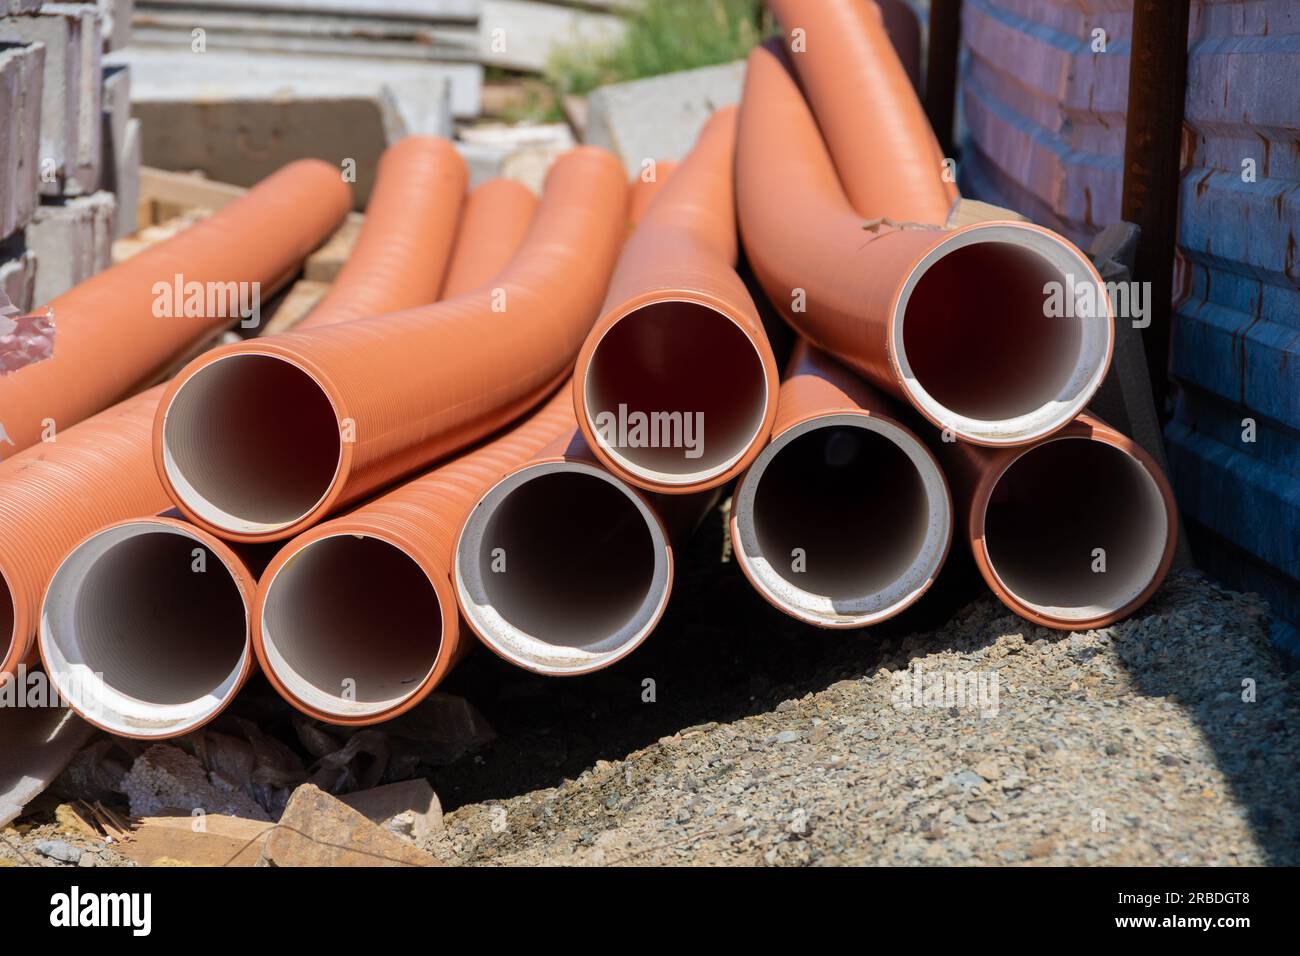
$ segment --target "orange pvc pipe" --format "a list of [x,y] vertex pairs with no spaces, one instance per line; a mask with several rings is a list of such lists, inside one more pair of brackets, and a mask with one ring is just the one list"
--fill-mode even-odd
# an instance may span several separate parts
[[469,195],[443,291],[443,298],[454,298],[484,286],[508,264],[522,243],[537,210],[537,198],[527,187],[516,181],[496,177],[483,183]]
[[[974,444],[1002,446],[1032,442],[1065,426],[1086,405],[1108,369],[1113,339],[1111,307],[1095,268],[1076,247],[1048,230],[1016,221],[983,223],[957,230],[864,221],[847,200],[815,122],[794,81],[777,54],[760,46],[749,57],[737,142],[736,192],[740,229],[752,269],[775,306],[812,344],[830,353],[886,393],[906,400],[934,425]],[[1059,289],[1070,309],[1052,315],[1050,289]],[[899,164],[891,160],[881,176]]]
[[366,215],[356,243],[326,295],[294,329],[300,330],[392,312],[432,303],[439,298],[456,234],[468,178],[467,166],[453,145],[445,139],[425,136],[408,136],[389,147],[380,155],[375,186],[367,204]]
[[162,390],[161,385],[57,434],[57,441],[29,448],[0,463],[0,638],[6,643],[0,674],[15,674],[20,664],[36,662],[34,643],[43,591],[64,555],[88,533],[116,520],[157,513],[170,505],[148,457],[155,409]]
[[[245,283],[250,302],[253,289],[269,290],[282,284],[339,224],[352,204],[350,193],[337,168],[318,160],[299,160],[284,167],[209,218],[74,287],[37,310],[52,310],[55,329],[52,355],[0,377],[0,422],[14,445],[6,453],[37,444],[50,419],[58,429],[66,429],[129,394],[206,336],[240,319],[208,313],[208,292],[227,294],[227,283]],[[202,315],[186,315],[191,289],[203,288]]]
[[322,523],[296,537],[279,552],[262,577],[254,608],[254,648],[264,673],[280,695],[301,712],[333,724],[359,726],[389,720],[421,702],[472,646],[464,641],[450,575],[457,531],[484,491],[503,474],[526,461],[573,425],[568,392],[563,388],[525,422],[487,444],[385,494],[347,514]]
[[[39,601],[60,559],[74,544],[108,524],[157,514],[172,506],[157,475],[152,453],[153,423],[164,388],[159,385],[57,435],[57,441],[32,447],[0,465],[0,513],[5,519],[0,530],[0,576],[7,580],[6,594],[0,596],[0,635],[8,641],[3,670],[11,673],[21,661],[33,659]],[[376,310],[391,296],[387,287],[367,282],[364,270],[344,269],[333,286],[361,311]],[[395,274],[413,274],[419,271],[443,272],[449,249],[428,249],[402,242],[392,251],[388,267]],[[384,163],[374,194],[391,198],[395,192],[428,185],[432,180],[412,172],[406,163]],[[266,196],[265,186],[293,185],[297,180],[279,173],[250,190],[250,195]],[[82,284],[99,288],[101,276]],[[309,163],[306,169],[311,172],[325,165]],[[409,201],[418,202],[420,197],[408,194]],[[79,294],[80,285],[67,295]]]
[[880,623],[911,606],[931,587],[946,559],[953,534],[952,500],[946,480],[932,453],[894,414],[893,403],[826,355],[800,341],[792,354],[780,392],[780,404],[772,441],[742,478],[732,499],[731,538],[741,569],[761,596],[788,615],[823,628],[852,628]]
[[70,550],[52,577],[42,604],[39,646],[43,668],[61,697],[84,719],[110,733],[142,740],[160,740],[193,732],[223,712],[254,670],[250,616],[257,580],[241,556],[216,537],[171,517],[129,519],[101,529]]
[[[172,499],[190,520],[231,540],[262,541],[289,538],[331,513],[496,430],[529,409],[564,379],[602,299],[624,232],[627,187],[617,160],[606,151],[582,146],[561,157],[551,171],[535,221],[518,255],[489,287],[428,307],[216,349],[187,366],[167,389],[155,423],[155,463]],[[275,404],[280,415],[254,414]]]
[[768,0],[768,6],[784,29],[786,46],[850,203],[863,218],[887,217],[899,221],[944,225],[958,196],[955,184],[944,181],[944,157],[908,73],[893,47],[880,7],[871,0]]
[[646,180],[643,173],[632,178],[629,186],[627,219],[631,228],[638,225],[652,202],[668,179],[676,169],[678,164],[668,160],[656,160],[654,165],[655,179]]
[[452,577],[465,624],[496,654],[514,665],[548,676],[576,676],[608,667],[637,649],[659,624],[671,593],[674,569],[673,549],[684,543],[720,494],[716,491],[666,496],[643,492],[604,470],[584,441],[569,406],[563,432],[530,459],[502,475],[483,492],[459,530]]
[[[341,724],[369,724],[388,719],[421,701],[469,649],[462,639],[449,577],[453,534],[479,494],[502,472],[542,448],[563,425],[568,392],[562,390],[539,412],[507,434],[298,537],[282,548],[264,574],[254,616],[254,649],[271,684],[291,705],[318,719]],[[530,190],[500,178],[483,184],[470,196],[461,225],[445,292],[458,295],[488,282],[509,264],[524,239],[537,204]],[[429,666],[422,676],[403,671],[388,704],[369,700],[382,677],[365,682],[357,677],[368,661],[410,666],[410,654],[394,653],[394,645],[373,647],[373,601],[384,595],[383,612],[412,607],[423,591],[427,600],[411,624],[417,630],[437,618],[424,644],[415,650]],[[316,643],[314,628],[294,645],[294,622],[318,608],[324,594],[334,609],[321,623],[335,640]],[[312,686],[309,674],[332,661],[342,661],[320,687]],[[341,693],[346,676],[357,682],[351,701]],[[373,588],[356,586],[369,577],[378,577]],[[334,648],[323,664],[313,655]],[[337,585],[323,579],[335,573],[344,578]],[[355,622],[356,630],[349,635],[341,622]],[[400,569],[396,575],[383,575],[384,565]]]
[[1108,626],[1137,611],[1161,585],[1172,564],[1177,538],[1177,507],[1170,485],[1154,460],[1139,445],[1093,416],[1085,414],[1057,433],[1030,446],[1008,449],[978,448],[962,442],[937,445],[952,484],[975,562],[986,583],[1008,608],[1030,621],[1055,629],[1080,631]]
[[[574,374],[574,406],[582,436],[602,465],[624,480],[656,493],[693,493],[720,486],[739,474],[758,454],[775,420],[779,373],[757,309],[735,268],[738,253],[733,198],[733,170],[736,110],[732,107],[717,111],[703,128],[695,147],[663,185],[629,239],[614,274],[602,314],[579,352]],[[639,438],[636,430],[641,419],[647,427]]]

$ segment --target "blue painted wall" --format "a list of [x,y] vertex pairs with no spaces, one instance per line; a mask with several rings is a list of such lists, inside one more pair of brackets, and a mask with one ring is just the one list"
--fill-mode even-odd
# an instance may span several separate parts
[[[1171,370],[1176,385],[1177,414],[1166,430],[1171,475],[1201,566],[1234,588],[1260,592],[1275,609],[1274,642],[1300,658],[1300,3],[1293,0],[1193,0],[1190,42]],[[961,96],[966,122],[961,179],[966,194],[1009,206],[1084,243],[1120,214],[1131,0],[964,0],[963,36],[966,52]],[[1096,50],[1097,30],[1104,31],[1105,50]]]

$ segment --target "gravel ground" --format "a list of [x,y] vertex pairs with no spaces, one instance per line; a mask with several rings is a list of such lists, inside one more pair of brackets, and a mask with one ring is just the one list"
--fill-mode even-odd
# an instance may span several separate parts
[[[946,621],[933,627],[922,615],[864,633],[817,632],[787,621],[752,595],[734,569],[693,575],[651,648],[553,705],[540,695],[554,684],[520,679],[484,660],[486,674],[469,675],[502,739],[474,757],[433,776],[449,813],[447,836],[429,847],[444,860],[470,864],[896,864],[1295,865],[1300,862],[1300,820],[1292,809],[1300,784],[1300,672],[1288,675],[1267,638],[1267,607],[1255,597],[1226,592],[1194,572],[1176,573],[1141,615],[1110,628],[1066,635],[1029,624],[986,595],[971,600],[970,570],[957,564],[927,612]],[[721,529],[714,525],[692,551],[693,567],[715,559]],[[934,696],[932,682],[962,675],[966,700]],[[704,592],[730,613],[699,614]],[[642,701],[644,678],[656,679],[657,700]],[[511,794],[510,782],[523,778],[539,788]],[[660,730],[657,738],[617,747]],[[913,697],[918,670],[923,694]]]
[[[472,654],[443,688],[474,703],[499,737],[460,759],[420,764],[447,809],[446,833],[426,848],[451,863],[594,865],[643,864],[1299,864],[1300,828],[1293,799],[1300,786],[1300,671],[1288,675],[1267,640],[1267,609],[1257,598],[1224,591],[1192,571],[1175,575],[1138,617],[1109,628],[1068,635],[1030,625],[986,595],[968,563],[955,556],[933,593],[906,615],[868,631],[822,632],[789,620],[757,597],[725,554],[721,517],[716,513],[691,543],[668,614],[651,641],[617,666],[587,677],[553,681],[512,668],[488,653]],[[42,842],[61,839],[82,852],[79,865],[121,865],[129,861],[58,820],[58,796],[51,795],[0,842],[0,863],[63,865],[40,851]],[[293,746],[289,714],[266,711],[256,721]],[[285,708],[266,688],[251,688],[242,706]]]

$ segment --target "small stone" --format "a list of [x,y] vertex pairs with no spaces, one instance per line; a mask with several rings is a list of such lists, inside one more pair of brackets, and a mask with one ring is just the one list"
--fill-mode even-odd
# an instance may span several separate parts
[[37,852],[46,857],[64,863],[78,863],[82,855],[82,851],[63,840],[43,840],[35,842],[35,848]]
[[995,781],[1001,776],[1001,769],[994,760],[986,759],[980,762],[973,767],[973,771],[985,780],[990,782]]
[[987,804],[981,803],[976,803],[965,809],[965,815],[968,820],[973,823],[980,823],[987,822],[991,817],[991,812]]
[[1027,850],[1027,857],[1031,859],[1040,859],[1050,856],[1054,850],[1054,842],[1050,839],[1042,839],[1031,844]]
[[777,734],[774,741],[779,744],[786,744],[795,742],[800,739],[800,735],[796,731],[786,730]]

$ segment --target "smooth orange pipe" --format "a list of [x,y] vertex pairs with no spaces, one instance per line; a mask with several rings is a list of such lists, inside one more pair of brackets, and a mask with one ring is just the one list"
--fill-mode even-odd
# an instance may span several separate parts
[[784,29],[786,47],[851,205],[864,218],[888,217],[900,221],[944,225],[958,196],[955,184],[944,180],[944,157],[913,84],[890,39],[880,7],[871,0],[768,0],[768,6]]
[[677,167],[677,163],[667,160],[655,160],[654,165],[654,179],[644,179],[644,172],[634,177],[629,184],[627,220],[630,226],[634,227],[639,224],[649,206]]
[[142,740],[160,740],[192,732],[215,718],[228,706],[253,672],[250,617],[257,579],[239,554],[214,536],[172,517],[131,518],[101,529],[71,549],[52,576],[42,604],[39,650],[45,671],[62,698],[84,719],[110,733]]
[[[538,214],[518,255],[489,287],[428,307],[216,349],[187,366],[167,389],[155,423],[155,461],[168,493],[189,519],[231,540],[262,541],[289,538],[331,513],[493,432],[529,409],[567,376],[574,355],[596,314],[623,237],[627,187],[617,160],[605,150],[583,146],[560,157],[550,172]],[[275,416],[255,414],[272,403],[281,411]]]
[[106,524],[137,515],[156,514],[170,505],[149,458],[153,418],[162,389],[161,385],[58,433],[56,442],[35,445],[0,463],[0,637],[6,644],[0,674],[15,674],[19,665],[36,661],[34,642],[43,592],[63,556],[88,533]]
[[468,180],[468,167],[449,140],[426,136],[408,136],[384,150],[379,159],[377,175],[357,242],[325,296],[295,328],[299,330],[388,313],[432,303],[439,298],[456,234]]
[[918,601],[936,579],[950,547],[953,523],[951,495],[938,462],[917,436],[897,419],[892,402],[826,355],[800,341],[792,354],[780,392],[780,404],[772,441],[742,478],[732,499],[731,536],[740,567],[755,589],[774,606],[797,619],[827,628],[864,627],[890,618]]
[[715,112],[702,131],[695,147],[661,188],[629,239],[614,274],[602,315],[579,351],[574,374],[574,410],[584,439],[602,465],[624,480],[656,493],[694,493],[720,486],[739,474],[757,456],[775,420],[779,373],[757,309],[735,267],[738,252],[733,197],[733,175],[736,110],[732,106]]
[[455,549],[453,579],[461,613],[469,628],[496,654],[514,665],[548,676],[574,676],[605,668],[632,653],[655,630],[670,597],[674,571],[673,550],[683,544],[718,497],[717,490],[669,496],[643,492],[602,468],[577,428],[571,407],[566,410],[566,429],[532,458],[504,474],[483,493],[462,524]]
[[1024,618],[1050,628],[1081,631],[1110,625],[1137,611],[1161,585],[1172,564],[1177,538],[1177,509],[1169,483],[1152,457],[1128,437],[1086,413],[1052,436],[1027,447],[994,450],[957,442],[936,445],[951,481],[974,559],[986,583],[1006,606]]
[[443,291],[443,298],[454,298],[484,286],[508,264],[522,243],[537,210],[537,198],[527,187],[516,181],[495,177],[483,183],[470,194],[465,208]]
[[[890,395],[905,399],[935,426],[973,443],[1000,446],[1028,443],[1064,427],[1086,405],[1108,369],[1113,339],[1111,307],[1095,268],[1076,247],[1048,230],[1018,222],[990,222],[954,230],[864,221],[847,200],[811,112],[778,54],[759,46],[749,57],[738,135],[736,185],[739,225],[752,269],[773,303],[800,333]],[[1052,289],[1060,290],[1061,314],[1052,314]]]
[[254,608],[254,648],[264,673],[280,695],[301,712],[331,724],[360,726],[389,720],[421,702],[472,646],[464,641],[450,576],[456,532],[483,492],[502,475],[533,456],[572,425],[568,391],[562,389],[525,422],[487,444],[385,494],[343,516],[323,522],[289,542],[272,561],[262,578]]
[[[37,311],[52,310],[55,329],[52,356],[0,376],[0,422],[13,447],[0,446],[5,454],[37,444],[50,421],[61,431],[110,405],[156,375],[190,347],[218,329],[239,322],[238,297],[241,287],[249,303],[255,289],[263,302],[298,269],[303,259],[332,233],[351,206],[351,193],[336,167],[316,159],[290,163],[205,220],[77,285]],[[209,310],[208,298],[225,307]],[[202,289],[202,303],[190,293]]]

